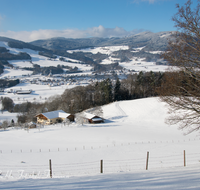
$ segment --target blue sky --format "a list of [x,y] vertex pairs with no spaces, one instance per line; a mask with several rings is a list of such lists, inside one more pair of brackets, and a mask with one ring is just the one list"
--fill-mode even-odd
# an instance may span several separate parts
[[159,32],[162,31],[170,31],[175,30],[173,21],[171,19],[173,15],[177,12],[176,4],[184,5],[187,0],[0,0],[0,36],[4,36],[25,41],[30,41],[54,37],[78,38],[93,37],[121,37],[145,31]]

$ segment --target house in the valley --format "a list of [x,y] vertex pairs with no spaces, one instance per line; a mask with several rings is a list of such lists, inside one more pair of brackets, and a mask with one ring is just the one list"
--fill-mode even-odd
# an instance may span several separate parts
[[32,90],[18,90],[17,89],[16,94],[31,94]]
[[105,119],[103,119],[103,118],[96,115],[90,113],[84,112],[84,118],[90,123],[103,123]]
[[70,121],[74,121],[74,115],[67,113],[62,110],[56,110],[58,111],[54,111],[43,113],[39,113],[41,114],[36,115],[37,119],[37,123],[39,123],[49,125],[51,124],[63,122],[64,120],[69,119]]

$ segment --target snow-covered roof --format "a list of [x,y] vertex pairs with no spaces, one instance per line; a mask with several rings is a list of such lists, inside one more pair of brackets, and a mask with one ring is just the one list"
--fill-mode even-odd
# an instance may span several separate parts
[[63,118],[65,118],[69,116],[70,114],[65,112],[62,110],[55,110],[57,111],[53,111],[44,113],[41,114],[43,115],[49,119],[58,118],[58,117]]
[[102,121],[102,118],[93,118],[92,121]]
[[84,112],[84,117],[88,119],[93,119],[91,118],[95,117],[95,115],[90,113]]
[[[100,117],[96,115],[90,113],[84,112],[84,116],[85,118],[94,120],[94,116],[95,117],[99,117],[98,119],[101,120],[103,119]],[[95,118],[96,119],[98,118]]]

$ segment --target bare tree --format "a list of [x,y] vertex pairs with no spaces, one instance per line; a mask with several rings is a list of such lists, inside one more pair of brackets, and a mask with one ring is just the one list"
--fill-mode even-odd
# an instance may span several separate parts
[[103,117],[103,110],[101,106],[97,106],[97,107],[92,108],[89,110],[88,111],[93,114],[98,116]]
[[64,126],[67,125],[69,126],[71,123],[69,119],[67,118],[65,118],[63,122]]
[[3,127],[5,131],[7,127],[8,129],[9,123],[6,119],[4,122],[3,120],[2,127],[2,129]]
[[84,113],[83,112],[75,114],[75,120],[77,124],[79,124],[84,125],[82,124],[87,123],[85,117]]
[[192,1],[188,0],[184,6],[177,5],[178,12],[174,16],[172,19],[175,23],[178,30],[177,32],[173,33],[173,40],[169,41],[168,49],[166,51],[163,55],[164,59],[168,61],[170,65],[176,67],[171,67],[170,72],[165,74],[165,79],[160,90],[161,100],[165,102],[169,105],[169,111],[170,115],[167,119],[167,123],[172,124],[179,124],[181,129],[187,129],[187,134],[200,129],[200,55],[200,17],[199,13],[200,9],[200,1],[198,0],[198,3],[195,9],[191,10]]

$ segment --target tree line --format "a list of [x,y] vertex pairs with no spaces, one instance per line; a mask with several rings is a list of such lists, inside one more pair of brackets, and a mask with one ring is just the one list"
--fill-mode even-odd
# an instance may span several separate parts
[[26,102],[19,104],[14,104],[13,100],[7,97],[1,97],[2,111],[7,110],[11,112],[19,112],[18,121],[22,123],[31,121],[35,121],[35,115],[39,113],[43,113],[49,111],[62,110],[68,113],[74,114],[90,108],[101,106],[115,101],[126,100],[156,96],[158,96],[158,90],[161,86],[162,82],[165,77],[165,73],[155,72],[141,72],[138,74],[132,74],[127,77],[127,79],[119,80],[119,78],[114,82],[108,78],[100,82],[98,82],[85,86],[78,86],[74,88],[70,89],[66,89],[62,95],[53,96],[47,99],[44,103],[34,102]]
[[0,88],[4,89],[6,87],[11,87],[15,86],[20,83],[20,80],[18,79],[12,80],[4,79],[0,79]]

